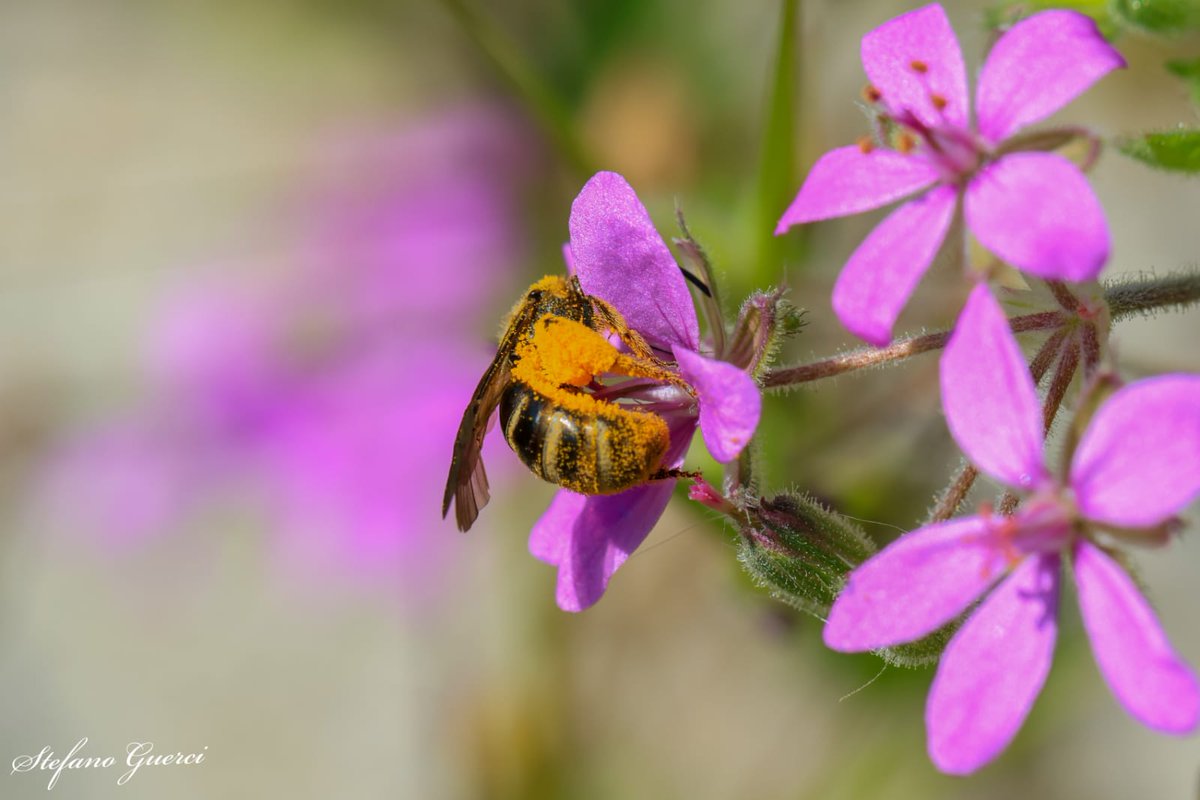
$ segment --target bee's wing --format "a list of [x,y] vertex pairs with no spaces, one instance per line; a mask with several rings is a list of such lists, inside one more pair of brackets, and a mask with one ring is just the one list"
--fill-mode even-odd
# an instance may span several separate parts
[[520,339],[528,329],[537,313],[537,305],[528,299],[516,310],[499,346],[496,356],[480,381],[464,414],[455,440],[452,460],[443,497],[442,516],[446,517],[452,498],[455,503],[457,524],[460,531],[468,530],[490,497],[487,477],[480,455],[489,420],[510,380],[510,358]]
[[480,452],[490,419],[508,382],[510,372],[508,354],[502,351],[497,356],[479,383],[464,414],[455,439],[452,461],[443,497],[442,516],[446,517],[452,498],[455,503],[457,525],[460,531],[467,531],[490,498],[486,473]]

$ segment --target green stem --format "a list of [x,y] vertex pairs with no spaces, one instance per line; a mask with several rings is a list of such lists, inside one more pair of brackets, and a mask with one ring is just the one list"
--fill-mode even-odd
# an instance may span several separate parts
[[595,173],[594,162],[577,136],[570,112],[548,84],[540,78],[537,72],[524,57],[517,43],[502,30],[474,8],[469,0],[442,0],[443,4],[480,50],[493,64],[531,111],[532,115],[543,128],[569,166],[583,177]]
[[796,188],[794,148],[796,144],[795,125],[797,82],[796,76],[797,52],[796,42],[799,18],[799,0],[781,0],[776,56],[764,123],[756,190],[756,228],[758,235],[756,246],[758,274],[762,276],[779,263],[783,250],[783,241],[774,235],[775,226]]
[[1136,315],[1147,316],[1158,310],[1169,309],[1182,309],[1200,302],[1200,272],[1181,272],[1161,277],[1154,276],[1108,284],[1105,288],[1105,298],[1109,306],[1111,317],[1114,322]]

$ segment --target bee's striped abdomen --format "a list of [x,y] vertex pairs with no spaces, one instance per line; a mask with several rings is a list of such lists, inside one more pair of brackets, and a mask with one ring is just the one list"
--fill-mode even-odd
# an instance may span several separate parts
[[613,404],[597,413],[588,414],[566,407],[523,383],[514,381],[507,388],[500,402],[500,414],[506,439],[515,453],[540,478],[583,494],[609,494],[623,491],[646,481],[659,467],[667,445],[667,426],[651,415],[623,409]]
[[542,479],[582,493],[593,494],[603,492],[596,477],[596,430],[592,421],[563,407],[525,384],[514,382],[506,390],[501,402],[500,410],[506,440],[525,465]]
[[596,422],[559,405],[553,405],[543,410],[542,417],[543,438],[541,453],[542,470],[541,475],[545,480],[586,493],[594,493],[602,491],[595,468],[597,443]]
[[645,482],[660,466],[669,442],[667,426],[657,417],[646,412],[627,410],[614,406],[610,411],[596,417],[596,452],[595,473],[603,492],[617,492]]
[[551,402],[524,384],[513,382],[505,390],[500,401],[500,417],[503,426],[505,439],[513,450],[529,468],[542,478],[540,453],[544,439],[542,420],[543,408]]

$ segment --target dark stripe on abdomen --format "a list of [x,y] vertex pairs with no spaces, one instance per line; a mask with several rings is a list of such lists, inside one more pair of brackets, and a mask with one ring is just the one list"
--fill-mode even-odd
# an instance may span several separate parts
[[515,382],[509,384],[501,398],[500,413],[506,441],[525,465],[541,478],[546,479],[542,469],[542,455],[545,431],[545,418],[551,416],[543,411],[550,401],[523,384]]

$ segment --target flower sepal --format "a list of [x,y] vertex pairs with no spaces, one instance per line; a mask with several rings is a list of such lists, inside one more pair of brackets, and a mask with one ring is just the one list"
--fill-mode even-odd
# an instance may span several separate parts
[[680,256],[680,269],[687,280],[696,290],[697,300],[709,333],[714,357],[724,360],[727,347],[727,335],[725,318],[720,299],[716,277],[706,250],[692,235],[687,225],[682,209],[676,206],[676,219],[682,235],[671,239]]
[[799,333],[805,324],[803,309],[798,309],[787,300],[781,287],[770,291],[756,291],[747,298],[741,308],[726,350],[725,359],[743,369],[758,381],[773,363],[783,341]]
[[1098,158],[1103,145],[1100,135],[1082,126],[1065,126],[1016,134],[998,144],[992,156],[997,158],[1011,153],[1028,151],[1047,152],[1062,151],[1086,173]]
[[799,610],[824,619],[850,571],[873,555],[876,548],[858,525],[810,496],[789,492],[769,498],[754,498],[745,493],[736,493],[731,499],[740,513],[730,517],[738,524],[740,536],[738,559],[757,585],[765,589],[775,598]]
[[937,663],[948,644],[960,627],[966,615],[964,615],[919,639],[909,642],[882,648],[872,652],[891,666],[910,668],[930,666]]
[[[1097,522],[1089,522],[1089,528],[1121,544],[1145,548],[1155,548],[1164,547],[1180,534],[1186,524],[1184,520],[1177,516],[1173,516],[1157,524],[1147,527],[1123,527]],[[1114,557],[1125,566],[1130,565],[1115,556],[1114,552],[1105,548],[1107,554]]]
[[[877,548],[858,524],[809,495],[789,492],[769,498],[755,498],[737,491],[730,499],[740,513],[729,515],[739,526],[740,537],[738,559],[758,587],[766,589],[775,599],[825,621],[834,601],[844,588],[850,572],[876,554]],[[935,663],[963,621],[960,616],[919,639],[874,650],[875,654],[893,666],[912,668]]]

